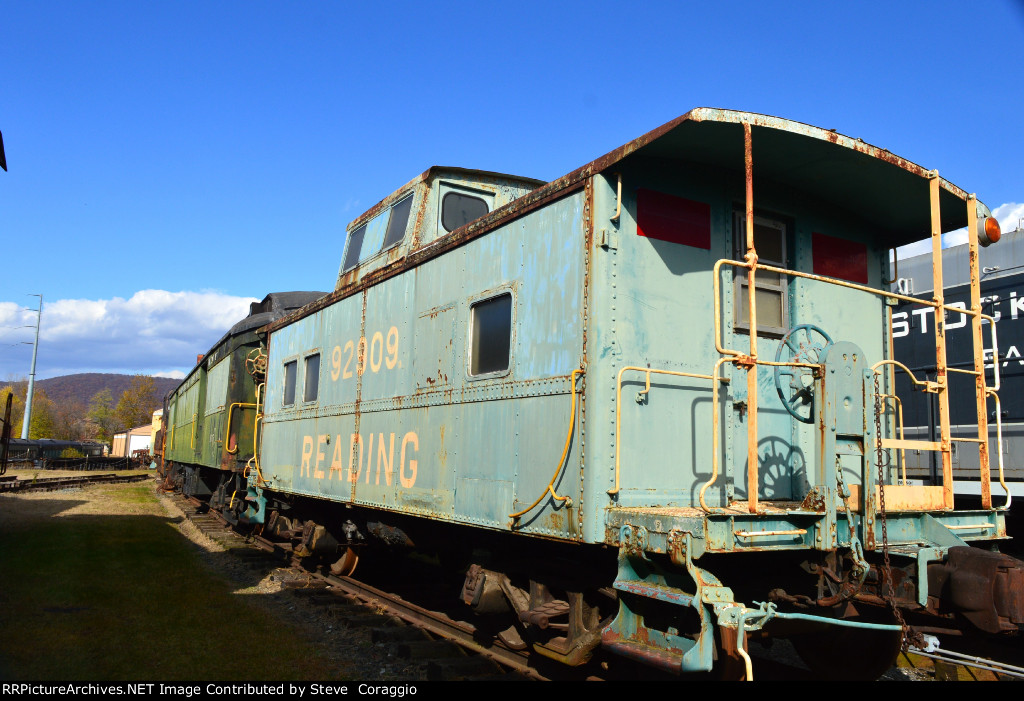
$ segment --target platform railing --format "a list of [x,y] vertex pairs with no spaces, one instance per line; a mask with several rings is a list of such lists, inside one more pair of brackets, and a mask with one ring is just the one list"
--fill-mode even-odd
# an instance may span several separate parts
[[[938,396],[940,409],[940,440],[926,447],[941,452],[943,469],[943,505],[953,509],[952,442],[959,441],[978,443],[983,508],[991,508],[991,480],[986,403],[990,396],[998,403],[999,363],[994,363],[994,388],[986,385],[982,324],[987,321],[990,328],[994,357],[999,358],[995,318],[981,311],[977,250],[979,237],[976,196],[972,194],[966,197],[970,260],[972,304],[970,310],[945,304],[942,289],[941,222],[939,203],[940,184],[937,170],[928,174],[935,297],[929,300],[830,277],[759,263],[754,240],[753,171],[751,126],[744,122],[745,171],[746,249],[744,260],[719,259],[713,267],[713,311],[715,347],[720,356],[710,375],[627,365],[619,371],[616,390],[615,485],[607,494],[615,496],[620,491],[621,395],[623,373],[628,372],[646,372],[648,392],[652,373],[708,380],[712,382],[712,475],[699,491],[699,504],[705,512],[713,511],[705,502],[705,493],[719,478],[719,448],[721,441],[719,419],[719,385],[730,381],[719,374],[723,363],[730,362],[746,371],[748,428],[747,445],[747,508],[750,513],[757,513],[759,473],[757,400],[758,396],[758,366],[819,367],[815,364],[791,361],[783,362],[760,359],[757,350],[756,273],[760,271],[829,284],[886,299],[895,299],[932,308],[934,312],[937,377],[934,382],[913,381]],[[749,312],[749,347],[747,351],[726,347],[723,338],[722,270],[724,266],[746,269]],[[978,438],[952,438],[949,417],[949,371],[975,376]],[[972,322],[974,370],[949,368],[946,361],[945,316],[946,311],[971,316]],[[879,438],[883,448],[905,448],[909,442],[902,439]],[[875,365],[889,364],[907,369],[896,361],[887,359]],[[999,448],[1000,482],[1003,486],[1002,452]],[[1002,446],[1001,424],[997,424],[997,444]],[[892,354],[892,341],[889,333],[888,353]]]
[[[976,196],[966,196],[972,302],[970,311],[944,304],[942,274],[940,194],[938,171],[928,173],[929,187],[934,298],[927,300],[837,279],[759,263],[754,238],[753,169],[751,125],[744,121],[746,253],[743,261],[723,259],[716,262],[713,271],[714,299],[714,333],[717,352],[736,366],[747,370],[748,445],[747,503],[750,513],[757,513],[758,496],[757,491],[759,464],[757,449],[757,370],[760,365],[776,365],[780,363],[762,360],[757,355],[756,271],[762,271],[831,284],[888,299],[897,299],[930,307],[935,311],[936,381],[929,387],[939,398],[940,430],[939,449],[942,455],[944,503],[948,509],[953,507],[952,440],[949,416],[948,368],[946,360],[945,319],[946,310],[972,317],[974,370],[961,370],[976,377],[976,408],[978,427],[979,461],[983,508],[991,508],[991,477],[989,465],[986,401],[993,392],[986,387],[982,333],[983,320],[987,320],[992,331],[993,345],[995,350],[995,319],[981,311],[978,265],[978,221]],[[722,339],[722,311],[721,271],[723,265],[746,269],[749,312],[749,352],[727,348]],[[715,470],[712,478],[701,490],[701,506],[707,510],[702,494],[718,478]],[[714,439],[717,446],[717,431]]]

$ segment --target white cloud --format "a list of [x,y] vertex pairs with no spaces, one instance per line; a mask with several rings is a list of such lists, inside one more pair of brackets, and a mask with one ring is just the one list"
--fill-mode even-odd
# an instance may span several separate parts
[[[157,374],[161,376],[181,378],[192,368],[197,354],[204,353],[234,324],[246,316],[253,298],[232,296],[212,291],[191,292],[187,291],[141,290],[128,299],[118,298],[101,300],[68,299],[45,303],[41,323],[37,377],[42,378],[81,372],[113,372]],[[31,364],[31,343],[37,315],[14,302],[0,302],[0,351],[0,375],[16,374],[27,375]],[[31,326],[25,330],[12,327]]]
[[154,372],[153,375],[155,377],[159,377],[175,379],[183,379],[187,375],[183,371],[177,370],[172,370],[170,371],[162,371]]
[[[1024,218],[1024,203],[1005,203],[992,210],[992,214],[999,222],[1001,230],[1004,234],[1017,229],[1019,221]],[[931,239],[926,239],[898,248],[898,255],[900,259],[904,259],[931,252]],[[947,248],[967,243],[968,234],[966,227],[942,235],[942,248]]]
[[1006,233],[1017,229],[1024,218],[1024,203],[1006,203],[993,210],[993,214],[999,222],[1002,232]]

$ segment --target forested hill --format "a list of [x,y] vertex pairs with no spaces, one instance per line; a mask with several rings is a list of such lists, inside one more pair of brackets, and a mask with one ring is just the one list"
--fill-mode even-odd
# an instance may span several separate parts
[[[36,388],[42,388],[48,398],[56,403],[71,402],[79,402],[86,407],[95,395],[105,389],[109,389],[114,405],[118,402],[122,393],[128,388],[133,378],[133,375],[102,373],[80,373],[36,381]],[[179,385],[181,380],[169,378],[153,377],[157,396],[162,399],[165,394]]]

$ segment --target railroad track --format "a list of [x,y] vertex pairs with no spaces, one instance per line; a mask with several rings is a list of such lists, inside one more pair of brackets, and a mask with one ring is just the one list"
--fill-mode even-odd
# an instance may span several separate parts
[[119,475],[112,473],[107,474],[67,477],[32,479],[19,479],[15,477],[8,477],[0,478],[0,493],[35,491],[53,491],[78,488],[94,484],[111,484],[135,482],[147,480],[151,480],[152,476],[148,474],[130,475]]
[[393,674],[415,667],[411,681],[428,680],[544,680],[552,677],[532,667],[527,656],[516,651],[488,649],[473,639],[475,628],[469,624],[454,620],[442,613],[428,610],[402,598],[350,577],[333,577],[306,570],[293,560],[287,548],[258,537],[243,537],[232,530],[229,523],[214,512],[204,512],[201,502],[174,494],[168,496],[191,523],[207,536],[266,576],[271,574],[295,600],[312,609],[313,615],[328,616],[349,628],[358,627],[364,629],[373,645],[386,647]]
[[[205,511],[203,502],[175,494],[168,494],[184,516],[206,535],[268,576],[271,572],[294,599],[351,627],[367,629],[372,645],[385,647],[395,669],[416,670],[408,681],[429,680],[537,680],[678,679],[647,667],[639,667],[619,657],[603,660],[600,655],[583,669],[567,668],[497,644],[488,644],[491,636],[483,636],[472,623],[444,613],[437,600],[424,606],[421,598],[382,590],[379,575],[371,581],[323,574],[303,568],[298,558],[293,558],[288,546],[261,538],[240,536],[219,513]],[[769,649],[752,642],[750,653],[754,656],[755,679],[780,681],[815,681],[813,676],[796,657],[786,641],[778,641]],[[893,671],[885,676],[890,679],[950,678],[931,671],[927,675]],[[406,569],[389,581],[412,581],[421,584],[430,577]]]
[[[245,537],[232,530],[230,524],[217,513],[206,511],[203,502],[175,494],[167,494],[187,519],[205,535],[258,570],[258,577],[272,576],[313,615],[326,612],[330,618],[367,630],[372,645],[386,647],[393,666],[418,674],[407,681],[428,680],[546,680],[569,681],[616,679],[649,680],[674,680],[679,678],[619,657],[602,657],[600,649],[592,662],[583,668],[568,668],[535,655],[493,644],[471,623],[444,612],[445,602],[431,594],[385,591],[379,580],[412,582],[418,590],[429,589],[430,575],[417,569],[417,562],[405,562],[402,572],[371,573],[366,580],[328,575],[303,569],[300,561],[292,556],[289,546],[256,537]],[[757,678],[767,680],[811,680],[809,672],[762,650],[755,663]]]

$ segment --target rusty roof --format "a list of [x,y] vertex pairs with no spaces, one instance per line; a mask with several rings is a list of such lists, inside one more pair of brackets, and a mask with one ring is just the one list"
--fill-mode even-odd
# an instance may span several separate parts
[[371,219],[379,213],[389,207],[402,197],[416,185],[437,175],[444,174],[452,176],[465,176],[467,180],[509,180],[536,187],[545,185],[546,181],[525,177],[482,170],[478,170],[455,167],[434,165],[387,196],[353,220],[346,226],[346,231],[351,231]]
[[[638,154],[737,171],[740,186],[744,181],[744,147],[742,123],[751,123],[755,207],[759,182],[767,181],[787,186],[850,213],[888,233],[888,246],[903,245],[930,236],[930,205],[928,189],[929,170],[887,150],[831,130],[781,118],[749,112],[702,107],[694,109],[575,170],[531,195],[552,195],[552,191],[569,187],[596,173],[604,172],[626,158]],[[940,204],[943,233],[967,225],[966,192],[940,176]]]
[[[743,122],[752,124],[754,202],[757,207],[758,183],[766,180],[792,187],[874,226],[887,247],[901,246],[930,236],[929,170],[887,150],[831,130],[781,118],[749,112],[699,107],[552,181],[409,254],[403,259],[369,274],[352,287],[328,295],[286,317],[266,325],[265,330],[271,332],[397,274],[401,273],[584,186],[585,179],[608,170],[631,155],[646,155],[737,171],[738,188],[745,182]],[[966,192],[940,176],[941,231],[946,232],[967,226]],[[350,230],[390,204],[413,185],[442,170],[529,180],[500,174],[433,166],[348,225]]]

